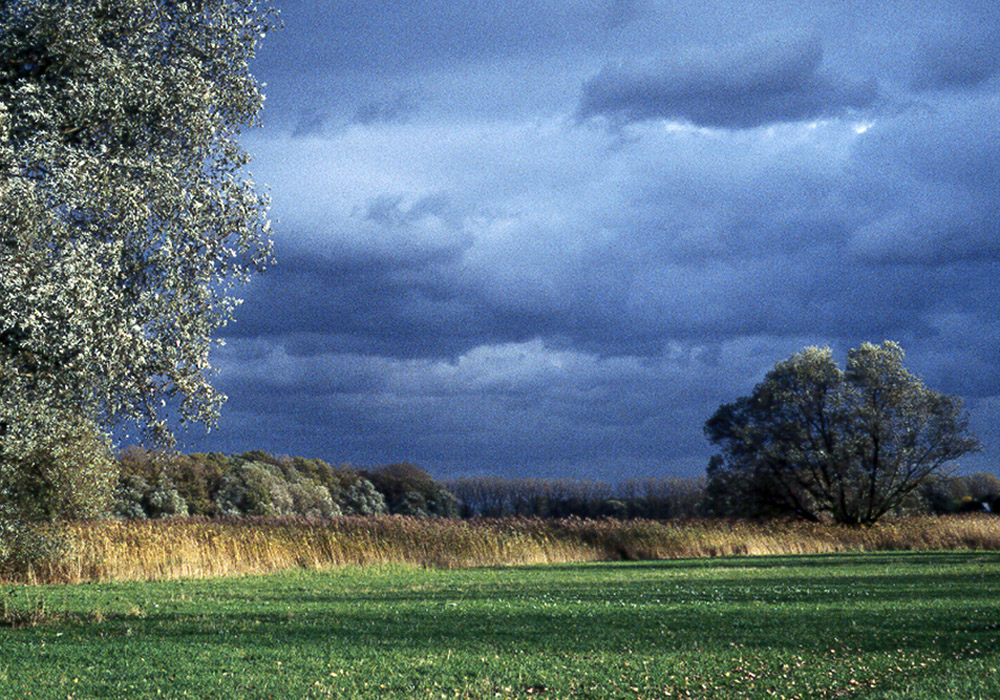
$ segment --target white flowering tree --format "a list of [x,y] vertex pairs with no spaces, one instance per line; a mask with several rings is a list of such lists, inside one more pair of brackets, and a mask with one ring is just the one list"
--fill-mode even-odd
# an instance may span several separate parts
[[224,398],[211,386],[209,360],[214,333],[231,318],[235,307],[234,287],[265,266],[270,254],[266,199],[245,172],[249,157],[236,140],[242,128],[256,125],[264,97],[248,66],[261,38],[274,23],[274,12],[249,0],[5,0],[0,3],[0,487],[23,460],[85,421],[99,434],[124,421],[139,425],[152,437],[169,442],[167,406],[178,406],[180,421],[214,422]]

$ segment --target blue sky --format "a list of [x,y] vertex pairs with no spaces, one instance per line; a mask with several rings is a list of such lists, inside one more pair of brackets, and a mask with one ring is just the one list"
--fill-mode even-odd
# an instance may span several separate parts
[[659,2],[639,0],[276,1],[286,27],[268,37],[254,68],[268,93],[262,127],[244,137],[256,179],[270,188],[277,264],[243,291],[246,300],[214,358],[218,385],[230,398],[218,427],[206,436],[195,429],[182,439],[185,449],[233,452],[253,448],[363,465],[409,460],[442,477],[476,473],[611,479],[701,475],[710,453],[701,426],[718,405],[748,393],[775,363],[807,345],[830,345],[840,358],[864,341],[899,340],[910,366],[934,389],[963,396],[985,451],[962,462],[967,469],[996,470],[1000,445],[1000,6],[984,2]]

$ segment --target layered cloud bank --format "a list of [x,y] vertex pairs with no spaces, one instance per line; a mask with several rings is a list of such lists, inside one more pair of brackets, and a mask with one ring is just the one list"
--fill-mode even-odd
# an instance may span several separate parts
[[265,128],[248,137],[258,179],[271,186],[278,265],[248,287],[244,309],[217,358],[220,385],[232,398],[217,432],[190,438],[192,448],[238,450],[254,447],[362,464],[410,460],[441,475],[476,472],[617,477],[700,474],[709,454],[700,427],[718,404],[748,392],[774,363],[808,344],[829,344],[840,354],[866,340],[896,339],[908,350],[909,363],[933,388],[964,396],[987,451],[967,461],[967,468],[994,468],[998,455],[1000,404],[1000,200],[1000,17],[981,3],[930,2],[890,11],[880,3],[750,3],[525,2],[443,9],[440,3],[407,3],[404,10],[354,2],[284,3],[285,28],[262,55],[257,72],[270,84]]
[[773,123],[831,118],[872,106],[878,93],[875,81],[856,83],[823,75],[821,70],[823,55],[822,40],[817,37],[802,39],[779,36],[766,36],[732,46],[695,47],[642,65],[626,65],[607,67],[585,83],[579,112],[583,118],[600,115],[628,122],[656,119],[683,121],[702,126],[720,128],[750,128]]

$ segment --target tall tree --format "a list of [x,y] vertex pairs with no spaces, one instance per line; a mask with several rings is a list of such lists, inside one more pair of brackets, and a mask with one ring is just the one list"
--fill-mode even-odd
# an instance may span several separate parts
[[249,157],[236,140],[242,128],[257,124],[264,97],[248,66],[262,36],[274,23],[274,13],[251,0],[6,0],[0,4],[0,468],[36,450],[67,421],[89,420],[101,431],[121,421],[132,421],[155,437],[169,442],[167,407],[177,404],[181,421],[213,422],[224,399],[211,385],[208,359],[214,333],[233,316],[235,286],[263,267],[271,256],[265,198],[245,171]]
[[978,441],[970,434],[960,399],[932,391],[903,366],[904,352],[898,344],[887,340],[880,347],[869,343],[850,351],[845,371],[837,367],[829,348],[808,348],[777,364],[749,396],[720,407],[705,425],[706,434],[722,451],[721,460],[714,460],[710,476],[709,492],[729,492],[729,502],[742,502],[753,513],[790,513],[811,520],[830,518],[840,523],[871,524],[898,506],[928,478],[944,470],[949,463],[980,447]]

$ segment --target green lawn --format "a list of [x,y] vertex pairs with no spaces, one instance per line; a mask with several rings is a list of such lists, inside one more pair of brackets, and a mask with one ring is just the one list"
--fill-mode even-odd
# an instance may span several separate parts
[[13,604],[28,610],[43,599],[48,622],[39,626],[0,627],[0,693],[1,697],[396,698],[874,698],[889,700],[1000,698],[1000,553],[921,553],[744,558],[442,571],[399,568],[347,569],[222,580],[88,585],[19,590]]

